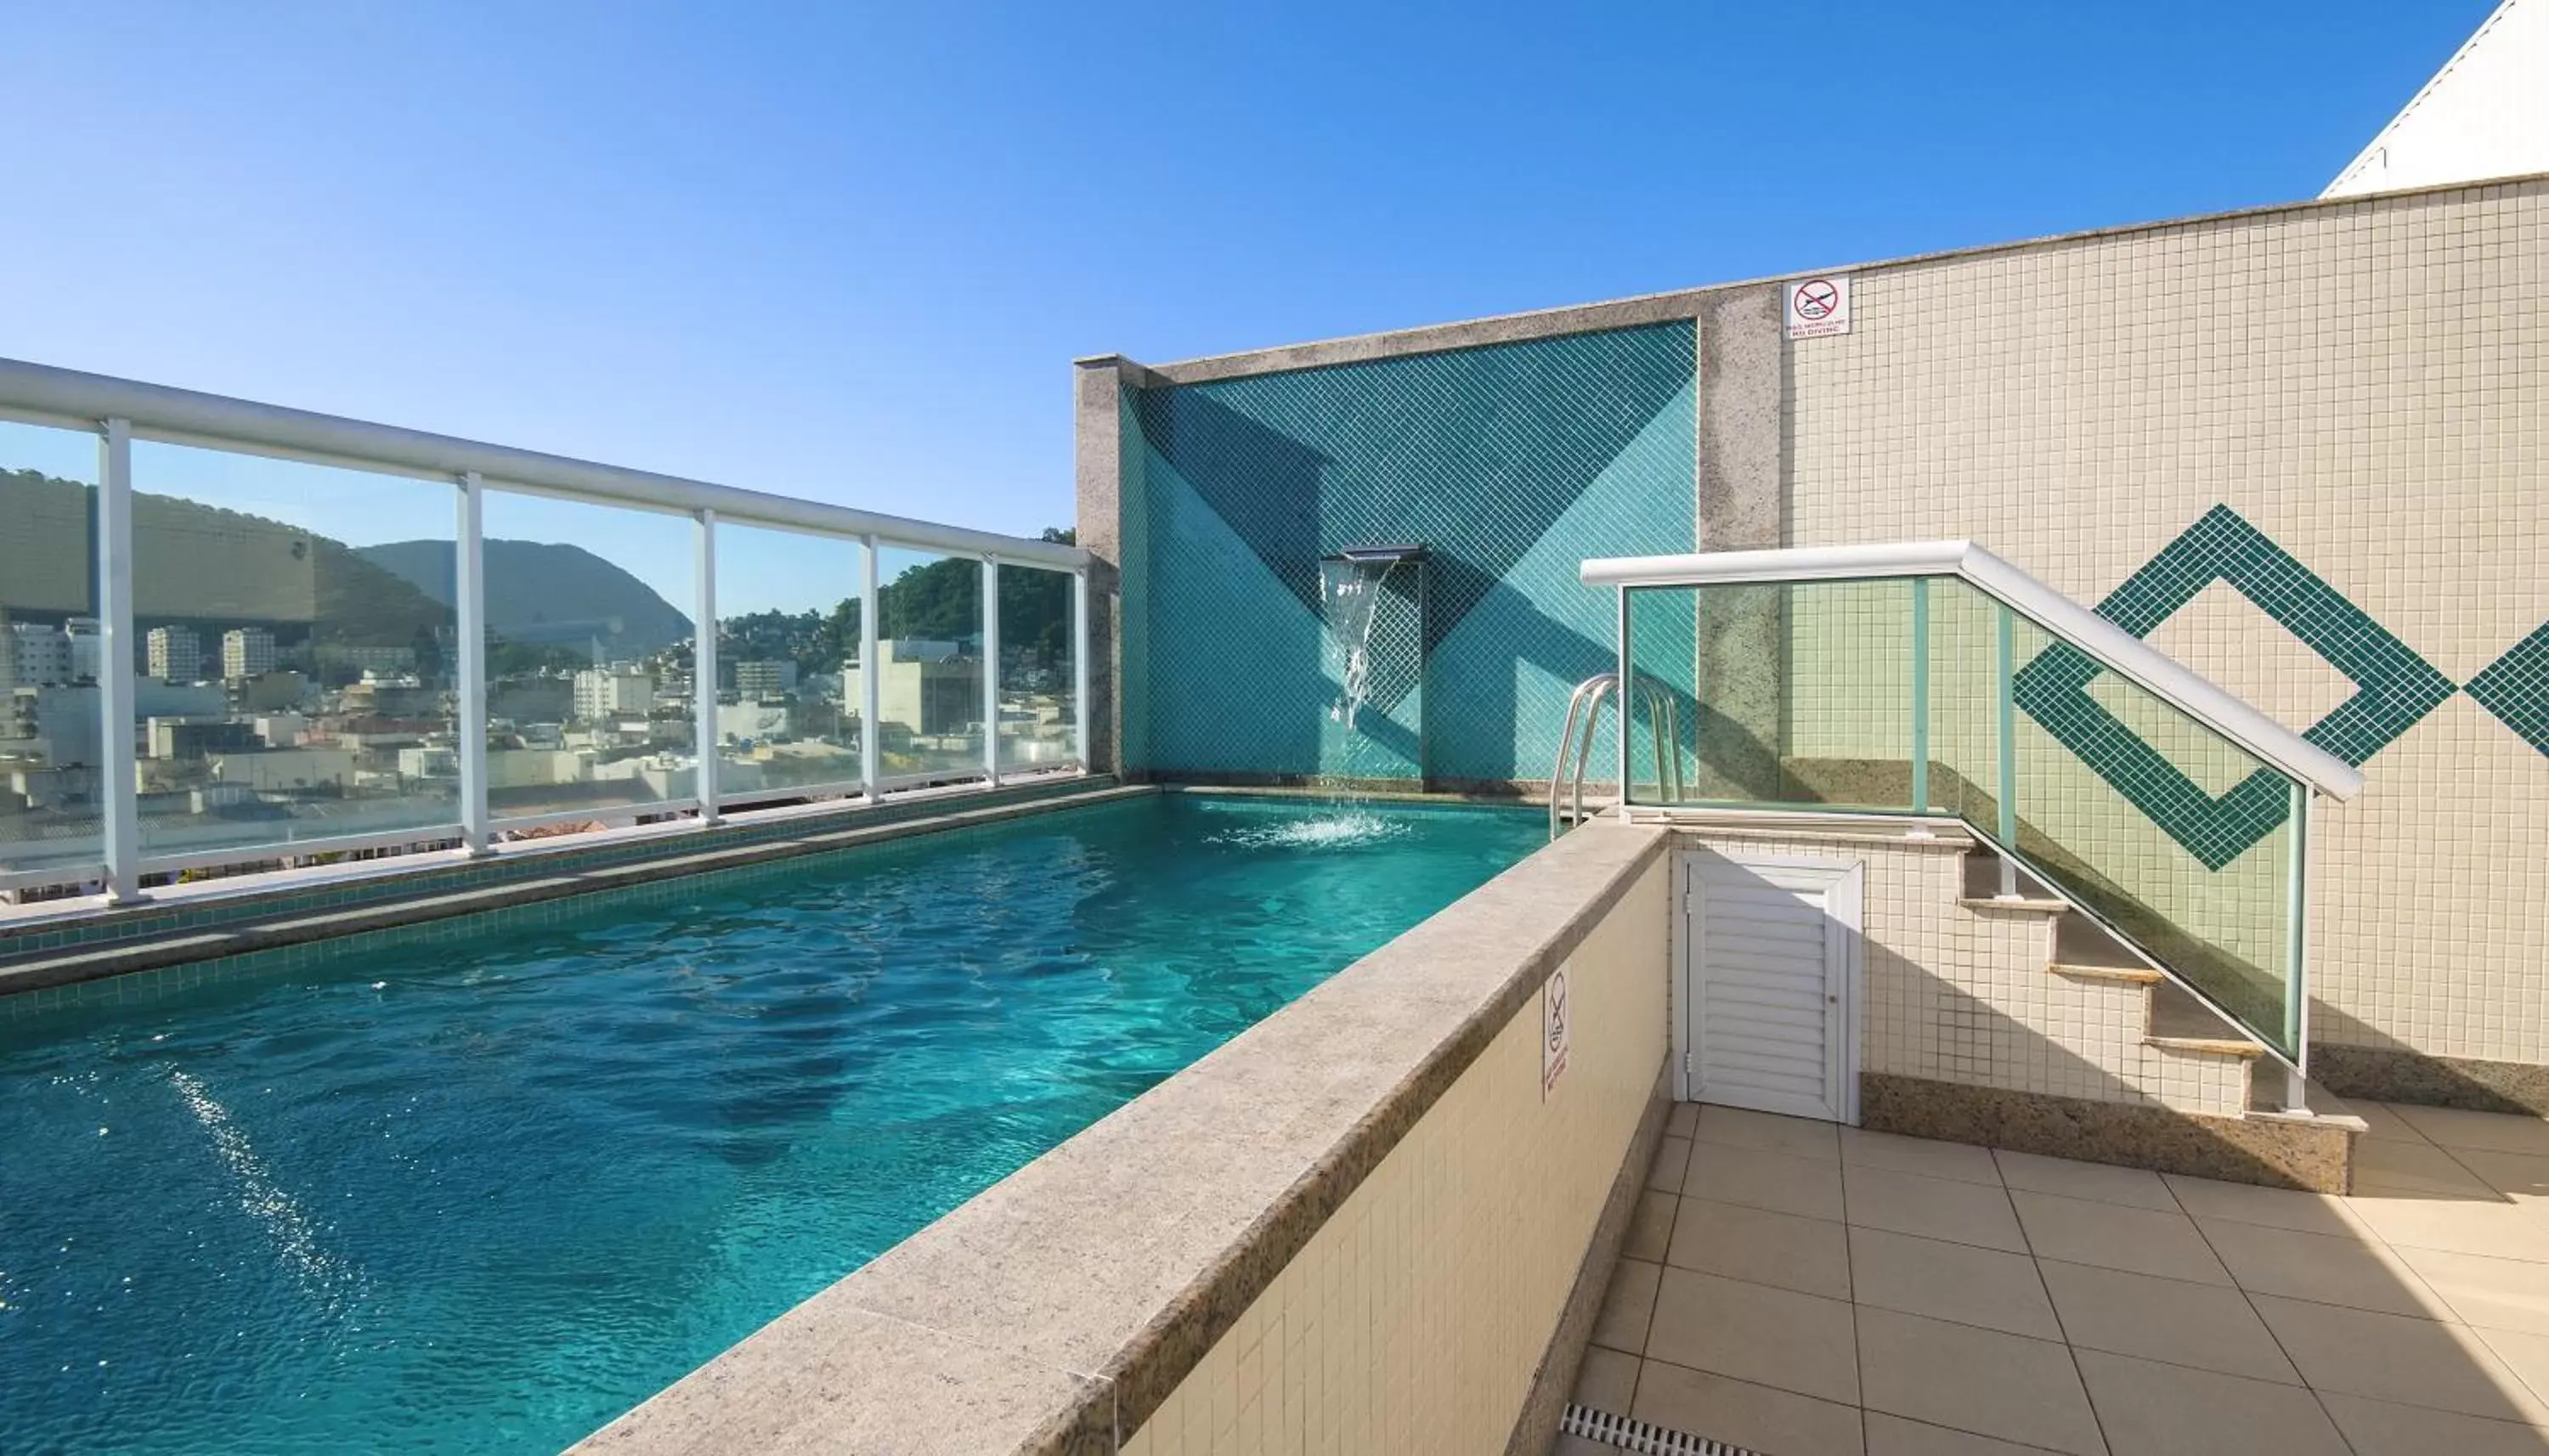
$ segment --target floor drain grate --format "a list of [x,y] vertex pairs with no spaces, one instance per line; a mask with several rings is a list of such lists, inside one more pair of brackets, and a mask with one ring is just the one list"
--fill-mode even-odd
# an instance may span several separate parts
[[1606,1443],[1641,1456],[1758,1456],[1747,1449],[1582,1405],[1569,1405],[1562,1414],[1559,1431]]

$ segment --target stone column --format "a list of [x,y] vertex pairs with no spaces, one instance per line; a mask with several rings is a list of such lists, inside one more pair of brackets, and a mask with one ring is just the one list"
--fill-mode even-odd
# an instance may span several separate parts
[[[1698,548],[1705,551],[1786,546],[1789,522],[1784,414],[1786,346],[1780,286],[1774,283],[1708,292],[1698,306],[1699,387],[1695,490]],[[1788,628],[1784,591],[1775,587],[1713,591],[1697,624],[1695,678],[1698,705],[1695,733],[1699,772],[1689,790],[1701,798],[1781,799],[1788,735],[1787,654]]]
[[1080,359],[1075,364],[1076,541],[1092,555],[1088,591],[1088,626],[1090,643],[1087,764],[1093,772],[1126,773],[1123,704],[1124,659],[1122,571],[1127,532],[1125,510],[1139,501],[1128,499],[1126,450],[1139,450],[1139,440],[1127,441],[1120,426],[1128,391],[1149,376],[1140,366],[1115,354]]

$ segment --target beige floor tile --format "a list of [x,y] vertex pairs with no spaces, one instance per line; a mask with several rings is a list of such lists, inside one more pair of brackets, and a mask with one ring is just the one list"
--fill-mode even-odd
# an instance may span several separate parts
[[2382,1193],[2494,1201],[2501,1197],[2450,1152],[2433,1144],[2364,1140],[2357,1143],[2352,1167],[2356,1194]]
[[2549,1456],[2549,1433],[2526,1424],[2495,1420],[2324,1391],[2320,1402],[2358,1456]]
[[2002,1180],[1990,1149],[1970,1144],[1847,1128],[1840,1129],[1841,1161],[1846,1165],[1856,1164],[1898,1172],[1986,1184],[1997,1184]]
[[1858,1405],[1858,1373],[1850,1306],[1846,1303],[1667,1266],[1663,1272],[1648,1348],[1650,1358],[1844,1404]]
[[2401,1116],[2396,1105],[2366,1101],[2348,1101],[2345,1106],[2367,1123],[2366,1140],[2423,1142],[2428,1140]]
[[1849,1229],[1849,1271],[1856,1298],[1860,1304],[2045,1339],[2061,1339],[2062,1331],[2031,1257],[1864,1228]]
[[1858,1311],[1859,1351],[1867,1408],[1959,1430],[2086,1456],[2106,1451],[2070,1352],[2064,1345],[1861,1306]]
[[1828,1161],[1725,1144],[1699,1143],[1695,1149],[1682,1191],[1688,1196],[1836,1221],[1842,1218],[1841,1173],[1837,1160]]
[[1551,1456],[1619,1456],[1620,1448],[1606,1441],[1597,1441],[1590,1438],[1561,1432],[1552,1448]]
[[2420,1405],[2494,1418],[2533,1420],[2549,1415],[2507,1365],[2484,1344],[2477,1331],[2464,1326],[2255,1294],[2251,1300],[2305,1379],[2314,1389]]
[[1696,1138],[1699,1141],[1784,1153],[1793,1156],[1838,1160],[1838,1137],[1836,1124],[1718,1106],[1702,1106],[1698,1112]]
[[2549,1155],[2549,1121],[2531,1117],[2398,1104],[2393,1106],[2398,1115],[2430,1140],[2447,1148]]
[[2447,1318],[2441,1303],[2403,1259],[2371,1235],[2334,1236],[2228,1222],[2198,1220],[2199,1228],[2241,1289],[2359,1309],[2429,1318]]
[[2549,1208],[2549,1156],[2471,1150],[2461,1150],[2454,1153],[2456,1160],[2493,1188],[2519,1204],[2541,1211]]
[[2183,1209],[2200,1220],[2215,1219],[2340,1236],[2361,1236],[2363,1228],[2348,1216],[2341,1200],[2331,1195],[2166,1174],[2162,1176]]
[[1852,1294],[1845,1227],[1838,1223],[1707,1200],[1684,1199],[1665,1262],[1695,1270],[1845,1301]]
[[1631,1413],[1637,1418],[1749,1450],[1781,1456],[1859,1456],[1864,1449],[1859,1409],[1658,1361],[1647,1363]]
[[1919,1176],[1860,1165],[1842,1169],[1847,1222],[1857,1226],[2021,1253],[2028,1247],[2004,1191],[1999,1187]]
[[1679,1199],[1673,1194],[1648,1188],[1642,1192],[1622,1246],[1623,1256],[1652,1261],[1662,1261],[1669,1243]]
[[2348,1447],[2309,1390],[2097,1351],[2083,1351],[2077,1361],[2113,1456],[2259,1456],[2263,1453],[2296,1456],[2349,1456]]
[[2391,1245],[2540,1261],[2549,1258],[2549,1247],[2544,1245],[2541,1222],[2510,1203],[2360,1193],[2348,1201],[2348,1210]]
[[2395,1251],[2462,1320],[2476,1325],[2549,1335],[2549,1264],[2407,1247]]
[[1686,1175],[1692,1144],[1689,1139],[1667,1137],[1659,1140],[1657,1152],[1650,1171],[1647,1187],[1662,1191],[1678,1193]]
[[2299,1385],[2300,1379],[2244,1294],[2235,1289],[2046,1260],[2038,1266],[2072,1346],[2165,1361],[2256,1379]]
[[2009,1188],[2176,1213],[2180,1206],[2158,1174],[2151,1171],[2004,1150],[1995,1153],[2004,1181]]
[[1642,1260],[1621,1259],[1615,1269],[1591,1337],[1594,1344],[1634,1354],[1644,1353],[1661,1272],[1661,1265]]
[[1571,1398],[1574,1403],[1620,1414],[1628,1414],[1638,1382],[1641,1360],[1637,1355],[1596,1345],[1586,1348]]
[[1673,1137],[1690,1138],[1695,1134],[1699,1105],[1694,1103],[1676,1103],[1669,1109],[1665,1135]]
[[2011,1196],[2031,1249],[2037,1257],[2197,1282],[2228,1285],[2231,1281],[2192,1222],[2183,1214],[2015,1191]]
[[2542,1404],[2534,1410],[2526,1413],[2525,1418],[2536,1421],[2549,1420],[2549,1335],[2481,1327],[2477,1333],[2524,1384],[2529,1393]]
[[1867,1456],[2038,1456],[2043,1448],[2018,1445],[1873,1410],[1864,1413]]

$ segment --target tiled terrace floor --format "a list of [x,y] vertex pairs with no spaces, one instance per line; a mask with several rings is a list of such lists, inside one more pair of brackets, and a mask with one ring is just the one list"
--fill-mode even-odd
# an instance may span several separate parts
[[[1777,1456],[1928,1456],[2028,1451],[2447,1456],[2549,1450],[2549,1122],[2523,1118],[2357,1104],[2373,1131],[2358,1152],[2358,1195],[2341,1199],[1988,1150],[1716,1108],[1677,1107],[1585,1361],[1576,1401]],[[1561,1435],[1555,1456],[1615,1456],[1616,1448]]]

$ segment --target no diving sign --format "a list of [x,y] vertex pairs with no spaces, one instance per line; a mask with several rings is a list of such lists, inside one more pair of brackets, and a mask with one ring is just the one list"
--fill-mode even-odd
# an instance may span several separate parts
[[1850,329],[1850,279],[1844,274],[1804,279],[1783,286],[1787,334],[1791,340],[1849,333]]

